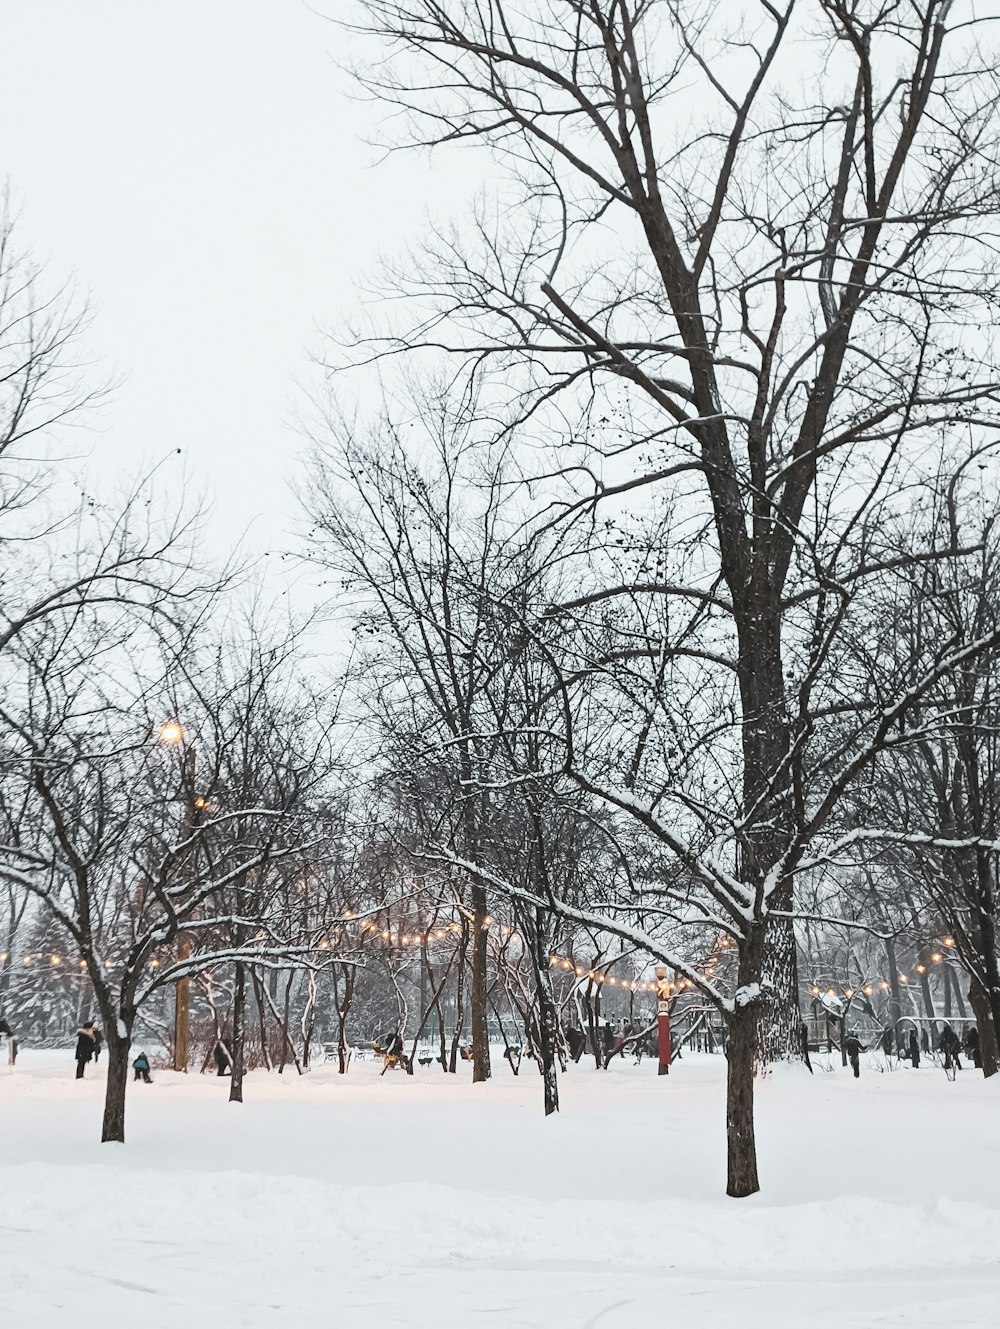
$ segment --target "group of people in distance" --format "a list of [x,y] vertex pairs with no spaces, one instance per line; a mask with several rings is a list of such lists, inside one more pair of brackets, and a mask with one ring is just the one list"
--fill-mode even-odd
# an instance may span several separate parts
[[[616,1055],[625,1056],[626,1051],[633,1051],[638,1056],[642,1050],[653,1057],[657,1054],[657,1034],[654,1030],[643,1035],[631,1025],[624,1023],[618,1033],[608,1020],[597,1027],[596,1033],[601,1042],[604,1063],[608,1062]],[[592,1045],[589,1033],[574,1023],[565,1028],[564,1034],[570,1057],[575,1062],[579,1062],[584,1053]]]
[[[943,1055],[945,1071],[951,1075],[962,1066],[960,1056],[963,1051],[976,1067],[981,1067],[981,1061],[978,1029],[973,1025],[968,1028],[963,1041],[950,1024],[946,1023],[940,1036],[937,1047]],[[886,1056],[891,1056],[896,1045],[897,1058],[909,1060],[914,1068],[919,1067],[921,1055],[921,1040],[915,1028],[911,1029],[905,1039],[902,1034],[894,1036],[892,1028],[886,1028],[878,1039],[878,1044]],[[845,1034],[842,1046],[856,1079],[860,1076],[860,1052],[866,1050],[855,1032]],[[923,1041],[923,1051],[927,1053],[930,1049],[930,1040],[925,1029]]]
[[[89,1019],[77,1030],[77,1042],[75,1052],[76,1068],[76,1079],[84,1079],[85,1068],[92,1059],[97,1064],[103,1042],[103,1032],[95,1019]],[[150,1072],[150,1062],[145,1052],[140,1051],[132,1062],[133,1081],[141,1080],[148,1084],[152,1083]]]

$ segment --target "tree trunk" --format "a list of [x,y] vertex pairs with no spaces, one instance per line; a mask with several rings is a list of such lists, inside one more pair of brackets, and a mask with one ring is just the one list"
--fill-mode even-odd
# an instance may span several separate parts
[[237,962],[235,969],[233,1007],[233,1039],[231,1079],[229,1097],[230,1102],[243,1102],[243,1081],[245,1066],[245,1030],[246,984],[245,967],[242,962]]
[[288,1053],[291,1046],[290,1025],[290,1010],[291,990],[293,975],[288,978],[285,990],[283,1012],[281,1020],[281,1029],[282,1039],[280,1061],[277,1073],[282,1074],[287,1063]]
[[994,893],[992,881],[992,865],[985,850],[978,853],[978,882],[979,886],[977,928],[987,997],[992,1017],[992,1030],[995,1042],[1000,1032],[1000,964],[998,964]]
[[969,998],[976,1020],[979,1037],[979,1048],[984,1078],[989,1078],[998,1072],[998,1051],[996,1031],[991,1006],[986,994],[974,977],[970,983]]
[[760,985],[762,999],[755,1003],[756,1059],[761,1064],[781,1059],[803,1060],[795,935],[791,915],[794,903],[792,880],[786,873],[776,882],[768,881],[788,850],[794,828],[788,763],[790,736],[784,692],[778,596],[771,593],[764,571],[760,571],[742,606],[739,624],[739,680],[743,718],[743,799],[745,815],[753,814],[741,859],[741,877],[760,902],[754,935],[746,944],[747,954],[757,957],[747,971],[747,981]]
[[251,975],[256,1003],[258,1010],[262,1057],[265,1067],[269,1072],[273,1067],[268,1041],[267,1025],[264,1004],[264,989],[256,970],[252,970]]
[[472,954],[472,971],[470,1001],[471,1009],[471,1035],[473,1070],[473,1083],[488,1080],[491,1075],[488,1022],[487,943],[487,906],[485,890],[477,885],[472,885],[473,917]]
[[758,1020],[752,1006],[737,1007],[731,1018],[727,1048],[727,1195],[740,1198],[756,1193],[759,1189],[755,1140],[754,1109],[754,1077]]
[[583,1007],[596,1069],[606,1069],[605,1049],[600,1022],[600,1000],[599,993],[593,992],[593,982],[589,980],[583,995]]
[[342,1075],[347,1073],[349,1061],[349,1052],[346,1034],[346,1025],[353,999],[355,976],[355,972],[352,966],[343,966],[344,991],[342,998],[339,989],[336,968],[330,973],[337,1017],[337,1029],[338,1073]]
[[537,943],[534,949],[536,987],[538,996],[538,1035],[540,1068],[543,1079],[544,1113],[545,1117],[559,1111],[557,1050],[558,1046],[558,1013],[552,991],[547,959]]
[[892,1030],[894,1046],[901,1052],[902,1048],[898,1027],[902,1014],[902,1003],[896,954],[894,941],[887,937],[885,941],[885,945],[890,987],[890,996],[887,1015],[887,1026]]
[[451,1045],[449,1060],[449,1069],[452,1074],[457,1073],[457,1060],[461,1037],[464,1028],[465,1010],[464,988],[465,984],[466,959],[468,951],[469,933],[468,920],[462,915],[462,931],[456,968],[455,1027]]
[[106,1042],[108,1061],[105,1102],[102,1132],[102,1142],[125,1142],[125,1102],[129,1062],[130,1038],[120,1038],[115,1022],[108,1021],[106,1025]]

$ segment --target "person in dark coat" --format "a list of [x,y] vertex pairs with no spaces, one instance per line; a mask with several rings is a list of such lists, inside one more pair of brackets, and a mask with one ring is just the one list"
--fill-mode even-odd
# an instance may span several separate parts
[[977,1026],[974,1025],[969,1027],[966,1037],[967,1052],[974,1065],[978,1069],[982,1069],[982,1062],[980,1046],[979,1032]]
[[221,1077],[232,1071],[232,1060],[225,1044],[221,1039],[217,1041],[214,1051],[214,1057],[217,1068],[217,1075]]
[[945,1024],[939,1043],[939,1050],[944,1054],[944,1069],[947,1071],[961,1069],[960,1054],[961,1046],[960,1039],[951,1026]]
[[848,1058],[853,1071],[854,1078],[859,1078],[860,1073],[859,1062],[860,1052],[862,1049],[860,1041],[855,1033],[851,1032],[844,1040],[843,1046]]
[[605,1065],[613,1058],[616,1048],[616,1039],[613,1028],[610,1022],[606,1022],[603,1027],[601,1033],[602,1042]]
[[92,1019],[79,1028],[75,1054],[77,1069],[75,1078],[79,1079],[84,1078],[84,1069],[95,1054],[95,1023]]
[[150,1064],[147,1056],[144,1052],[140,1052],[134,1060],[132,1064],[134,1072],[134,1082],[141,1079],[147,1084],[151,1084],[150,1069]]
[[918,1069],[920,1062],[920,1046],[916,1030],[911,1030],[908,1039],[908,1053],[913,1067]]
[[94,1038],[94,1045],[93,1058],[96,1064],[98,1060],[103,1042],[103,1033],[100,1027],[95,1021],[91,1021]]
[[9,1037],[12,1036],[12,1030],[9,1024],[3,1016],[0,1016],[0,1036],[5,1035]]
[[582,1030],[578,1027],[574,1025],[569,1027],[566,1033],[566,1038],[572,1060],[578,1063],[586,1047],[586,1038]]

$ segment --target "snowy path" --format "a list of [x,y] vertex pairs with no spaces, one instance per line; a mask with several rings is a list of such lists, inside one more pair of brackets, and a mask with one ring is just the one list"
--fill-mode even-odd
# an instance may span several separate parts
[[763,1197],[738,1203],[723,1199],[722,1062],[688,1059],[664,1082],[644,1067],[620,1066],[602,1077],[581,1066],[563,1079],[564,1111],[557,1120],[542,1120],[537,1076],[513,1079],[503,1065],[496,1083],[475,1087],[432,1076],[375,1078],[371,1067],[358,1066],[345,1083],[325,1068],[304,1079],[251,1076],[242,1110],[225,1102],[229,1082],[158,1072],[154,1087],[130,1086],[127,1146],[97,1146],[102,1085],[98,1079],[76,1084],[67,1054],[25,1053],[15,1073],[0,1072],[0,1243],[5,1271],[4,1320],[23,1329],[53,1329],[71,1315],[76,1327],[164,1329],[254,1329],[279,1323],[300,1326],[569,1329],[624,1329],[647,1321],[714,1329],[729,1319],[747,1329],[955,1325],[979,1328],[1000,1321],[1000,1089],[967,1072],[952,1086],[939,1071],[776,1078],[763,1088],[760,1115]]

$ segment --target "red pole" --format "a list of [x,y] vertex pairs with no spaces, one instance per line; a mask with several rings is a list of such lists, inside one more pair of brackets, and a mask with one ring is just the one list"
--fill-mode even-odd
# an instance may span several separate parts
[[[671,1040],[669,1011],[665,1010],[659,1012],[657,1017],[658,1033],[658,1050],[659,1058],[658,1075],[668,1074],[671,1058]],[[660,1005],[666,1007],[667,1003],[663,1001]]]
[[657,982],[658,1075],[668,1075],[672,1055],[668,990],[665,966],[656,966]]

